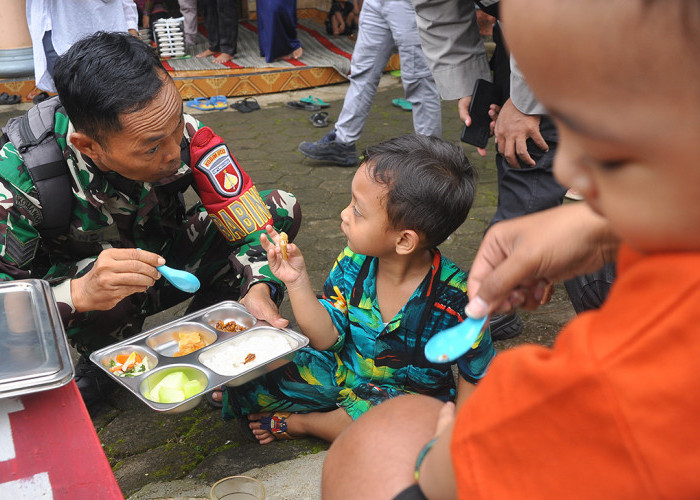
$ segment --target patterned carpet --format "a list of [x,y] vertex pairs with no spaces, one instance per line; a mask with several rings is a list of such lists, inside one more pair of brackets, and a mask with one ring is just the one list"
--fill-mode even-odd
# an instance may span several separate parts
[[257,27],[255,21],[242,21],[239,25],[238,45],[237,52],[232,61],[224,64],[215,63],[212,56],[205,58],[197,58],[193,55],[207,48],[205,37],[200,34],[200,40],[191,52],[191,56],[186,58],[174,58],[165,60],[169,70],[168,65],[175,71],[205,71],[250,68],[274,68],[291,69],[331,67],[346,77],[349,73],[351,56],[354,46],[354,42],[346,36],[336,37],[326,35],[325,26],[311,19],[299,19],[298,30],[298,36],[303,46],[303,54],[299,60],[285,59],[268,64],[259,54],[257,34]]

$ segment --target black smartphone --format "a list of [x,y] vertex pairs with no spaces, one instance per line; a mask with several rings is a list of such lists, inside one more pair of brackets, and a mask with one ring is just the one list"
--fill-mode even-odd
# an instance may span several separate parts
[[482,148],[486,148],[490,134],[490,125],[491,119],[488,114],[490,105],[496,102],[497,93],[495,84],[483,79],[477,79],[474,88],[472,95],[472,99],[468,111],[471,118],[471,124],[468,128],[465,124],[461,137],[461,141]]

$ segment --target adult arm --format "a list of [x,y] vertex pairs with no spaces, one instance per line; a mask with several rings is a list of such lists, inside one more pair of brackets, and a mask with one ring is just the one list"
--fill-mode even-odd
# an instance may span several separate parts
[[522,74],[518,68],[516,62],[511,55],[510,62],[511,67],[510,82],[510,98],[505,102],[497,116],[494,129],[498,151],[503,155],[510,166],[517,169],[521,166],[520,162],[527,166],[534,166],[535,162],[527,151],[527,140],[532,139],[537,147],[546,152],[549,147],[539,131],[541,115],[546,114],[545,108],[539,103],[526,83]]
[[132,0],[122,0],[122,5],[126,27],[128,32],[134,36],[138,36],[138,11],[135,2]]
[[493,312],[509,312],[518,307],[533,309],[548,300],[547,294],[552,283],[595,271],[615,258],[619,240],[611,230],[607,220],[593,212],[586,203],[576,203],[562,206],[495,224],[486,234],[480,246],[469,274],[468,288],[471,299],[466,309],[469,316],[480,317]]

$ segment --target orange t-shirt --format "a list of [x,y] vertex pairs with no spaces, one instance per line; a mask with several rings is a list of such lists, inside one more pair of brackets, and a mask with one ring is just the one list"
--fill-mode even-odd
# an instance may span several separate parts
[[562,331],[553,348],[526,346],[497,355],[483,380],[458,414],[452,439],[451,452],[460,498],[517,499],[644,499],[649,498],[700,499],[700,253],[673,253],[642,256],[623,246],[618,259],[618,276],[602,309],[582,314]]

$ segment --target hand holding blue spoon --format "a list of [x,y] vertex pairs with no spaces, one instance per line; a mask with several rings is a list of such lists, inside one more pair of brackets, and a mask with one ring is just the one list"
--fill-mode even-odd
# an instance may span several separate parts
[[196,276],[189,272],[172,268],[166,265],[156,266],[156,268],[167,281],[180,290],[185,292],[192,293],[196,292],[200,287],[200,282]]
[[480,334],[488,325],[489,315],[479,319],[475,319],[468,317],[461,323],[455,326],[442,331],[434,335],[426,344],[424,351],[427,360],[433,363],[443,363],[452,362],[470,350]]

